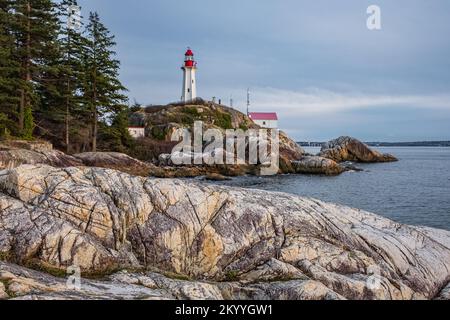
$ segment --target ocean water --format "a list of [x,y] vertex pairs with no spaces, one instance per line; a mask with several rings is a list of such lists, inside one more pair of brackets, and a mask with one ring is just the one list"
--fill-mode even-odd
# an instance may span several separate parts
[[[319,175],[288,175],[264,177],[240,177],[220,183],[235,186],[285,192],[341,204],[369,211],[402,223],[427,226],[450,230],[450,148],[426,147],[385,147],[377,150],[395,155],[401,161],[393,163],[357,164],[364,172],[346,172],[339,176],[332,177]],[[311,153],[317,153],[320,148],[304,148]]]

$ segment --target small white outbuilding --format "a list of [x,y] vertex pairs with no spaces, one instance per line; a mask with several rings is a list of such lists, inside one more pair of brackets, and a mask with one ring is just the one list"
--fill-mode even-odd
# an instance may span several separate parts
[[254,122],[261,127],[271,129],[277,129],[278,127],[278,118],[277,113],[272,112],[268,113],[260,112],[252,112],[250,113],[249,114],[249,118]]
[[128,127],[128,130],[131,136],[136,139],[138,138],[145,137],[145,127],[136,127],[130,126],[132,127]]

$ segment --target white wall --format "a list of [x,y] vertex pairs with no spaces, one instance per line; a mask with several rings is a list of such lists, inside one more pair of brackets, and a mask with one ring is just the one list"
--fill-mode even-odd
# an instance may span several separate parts
[[183,84],[182,101],[189,101],[194,99],[197,98],[196,81],[196,70],[195,66],[194,68],[183,67]]
[[145,136],[145,128],[128,128],[130,135],[134,138],[146,137]]
[[254,122],[260,126],[265,128],[276,129],[278,128],[278,121],[276,120],[253,120]]

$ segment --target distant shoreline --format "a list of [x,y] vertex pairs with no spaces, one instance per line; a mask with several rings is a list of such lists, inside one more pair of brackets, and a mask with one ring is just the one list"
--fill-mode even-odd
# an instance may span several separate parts
[[[377,147],[450,147],[450,141],[420,141],[416,142],[365,142],[368,146]],[[300,146],[305,147],[320,147],[326,142],[297,142]]]

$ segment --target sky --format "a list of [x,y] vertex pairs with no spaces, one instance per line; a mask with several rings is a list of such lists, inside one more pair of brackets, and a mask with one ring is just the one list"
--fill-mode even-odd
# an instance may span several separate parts
[[[232,97],[234,108],[245,112],[247,87],[251,93],[251,111],[278,112],[280,128],[298,141],[324,141],[343,135],[350,135],[365,141],[395,141],[450,140],[450,0],[327,0],[229,0],[225,1],[207,0],[79,0],[83,16],[87,17],[90,11],[97,11],[101,19],[116,37],[118,58],[121,62],[121,80],[129,90],[130,102],[136,101],[142,104],[163,104],[180,100],[182,85],[182,73],[181,66],[186,48],[191,47],[198,63],[197,82],[198,95],[208,101],[217,96],[227,105]],[[369,17],[367,9],[372,4],[381,8],[381,30],[368,30],[366,22]]]

